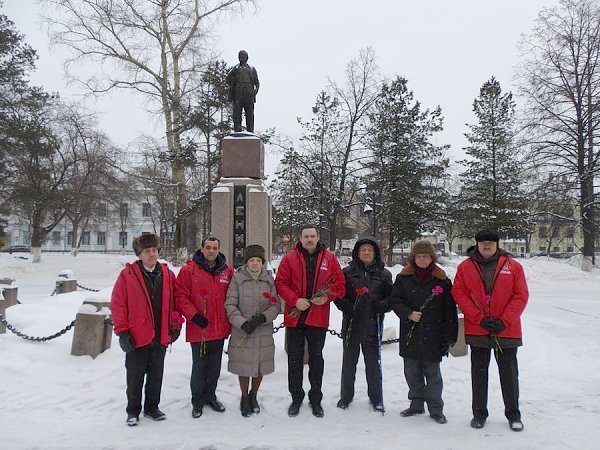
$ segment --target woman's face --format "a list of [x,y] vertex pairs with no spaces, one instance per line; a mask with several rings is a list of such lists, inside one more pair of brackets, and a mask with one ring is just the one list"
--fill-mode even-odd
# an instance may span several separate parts
[[415,263],[419,268],[424,269],[428,267],[431,263],[432,259],[431,255],[427,254],[419,254],[415,255]]
[[246,263],[246,265],[249,271],[256,273],[256,272],[260,272],[262,268],[262,259],[258,257],[251,257]]

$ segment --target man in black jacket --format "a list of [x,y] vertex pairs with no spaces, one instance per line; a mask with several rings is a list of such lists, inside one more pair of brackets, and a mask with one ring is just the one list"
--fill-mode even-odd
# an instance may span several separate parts
[[392,282],[392,274],[384,267],[379,246],[375,238],[366,237],[357,240],[352,253],[352,260],[348,266],[343,269],[346,282],[346,294],[344,298],[335,301],[336,306],[343,312],[342,334],[344,341],[343,360],[341,382],[341,397],[337,404],[339,408],[346,409],[353,398],[357,364],[361,348],[365,365],[369,399],[375,411],[383,411],[383,403],[380,383],[381,377],[380,368],[378,362],[378,345],[377,320],[380,320],[380,329],[382,329],[383,315],[387,309],[387,297],[391,294]]

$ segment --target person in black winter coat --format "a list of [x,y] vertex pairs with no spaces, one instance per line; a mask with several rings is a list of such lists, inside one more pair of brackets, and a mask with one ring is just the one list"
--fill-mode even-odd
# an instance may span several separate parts
[[387,299],[390,295],[392,284],[392,274],[384,267],[379,246],[375,238],[368,237],[357,240],[352,253],[352,262],[343,270],[346,282],[346,295],[341,299],[335,301],[336,306],[343,312],[342,335],[344,343],[341,383],[341,397],[337,404],[339,408],[346,409],[353,398],[357,364],[361,348],[365,364],[368,394],[372,406],[375,411],[383,411],[383,406],[380,383],[381,374],[378,362],[378,344],[377,325],[378,315],[383,330],[383,316],[388,308]]
[[443,383],[440,367],[442,356],[447,355],[449,347],[456,342],[458,330],[457,310],[451,294],[452,284],[442,269],[436,265],[437,257],[433,245],[427,241],[416,241],[412,248],[408,260],[408,264],[396,277],[390,300],[390,306],[400,319],[399,353],[404,359],[404,373],[409,389],[408,397],[411,402],[409,408],[400,412],[401,416],[406,417],[424,413],[424,404],[427,403],[430,417],[438,423],[442,424],[448,422],[443,413],[443,404],[442,395]]

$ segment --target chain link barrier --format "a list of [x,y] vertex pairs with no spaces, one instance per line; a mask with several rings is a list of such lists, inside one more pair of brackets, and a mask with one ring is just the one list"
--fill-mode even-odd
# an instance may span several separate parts
[[[327,329],[326,331],[331,334],[331,335],[336,336],[341,339],[343,339],[343,337],[341,333],[331,329]],[[279,326],[273,327],[273,332],[274,334],[278,332],[280,330],[286,326],[282,322]],[[399,342],[399,341],[398,337],[397,339],[393,339],[384,341],[382,341],[382,345],[390,344]]]
[[78,283],[77,282],[77,287],[83,290],[84,290],[92,292],[100,292],[100,289],[96,289],[88,288],[83,286]]
[[0,314],[0,320],[6,327],[10,331],[20,337],[24,339],[36,342],[45,342],[56,338],[61,336],[71,329],[75,324],[75,320],[74,320],[64,328],[58,332],[52,335],[44,337],[37,337],[29,336],[19,331],[13,326],[9,323],[6,320],[2,314]]

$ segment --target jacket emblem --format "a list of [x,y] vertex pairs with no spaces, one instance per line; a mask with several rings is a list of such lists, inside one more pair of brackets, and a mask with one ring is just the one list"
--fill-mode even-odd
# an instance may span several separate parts
[[220,274],[219,281],[220,283],[225,284],[229,284],[230,281],[228,276],[227,273],[228,272],[223,272]]
[[323,259],[320,266],[320,270],[323,271],[328,271],[328,260],[325,258],[323,258]]
[[500,272],[500,274],[505,275],[509,275],[511,274],[511,270],[510,263],[508,262],[506,262],[502,268]]

